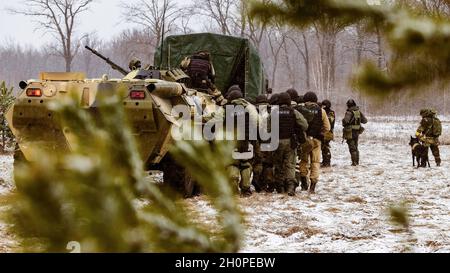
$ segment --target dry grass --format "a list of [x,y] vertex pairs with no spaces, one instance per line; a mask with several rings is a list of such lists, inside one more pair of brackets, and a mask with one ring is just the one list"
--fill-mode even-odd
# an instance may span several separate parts
[[329,208],[324,211],[326,211],[332,213],[338,213],[342,211],[338,208]]
[[300,233],[304,234],[308,239],[318,234],[324,233],[320,230],[309,226],[294,226],[287,229],[287,230],[276,232],[274,233],[284,238],[287,238],[295,234]]
[[435,241],[427,241],[426,244],[427,247],[433,248],[437,248],[443,246],[443,244],[439,242]]
[[354,197],[351,197],[345,200],[346,202],[350,203],[354,203],[367,204],[367,201],[366,201],[360,197],[356,196],[352,196]]

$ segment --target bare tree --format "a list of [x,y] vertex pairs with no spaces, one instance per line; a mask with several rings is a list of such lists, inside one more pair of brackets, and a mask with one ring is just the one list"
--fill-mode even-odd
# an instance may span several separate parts
[[217,25],[219,29],[221,34],[228,35],[232,35],[233,33],[232,27],[236,24],[236,19],[237,11],[239,8],[240,3],[239,0],[194,0],[193,8],[194,12],[198,14],[209,18]]
[[[296,31],[292,31],[290,35],[287,36],[287,39],[291,41],[294,45],[296,47],[297,51],[300,55],[305,67],[305,84],[308,91],[311,87],[311,79],[310,72],[311,68],[310,53],[309,45],[307,35],[305,31],[300,32]],[[288,54],[287,50],[285,54]]]
[[90,4],[96,0],[24,0],[21,8],[15,9],[10,9],[11,12],[35,18],[39,28],[52,34],[57,41],[54,48],[55,52],[65,60],[66,71],[70,73],[73,60],[78,52],[80,45],[79,40],[76,36],[75,29],[79,15],[88,10]]
[[330,91],[335,88],[336,84],[336,51],[337,39],[338,35],[345,27],[338,22],[333,20],[326,20],[320,24],[315,24],[314,26],[320,58],[320,62],[317,63],[318,73],[315,74],[320,78],[318,82],[319,84],[319,89],[325,92],[325,97],[330,97]]
[[287,39],[285,30],[281,27],[279,26],[275,26],[268,29],[268,34],[267,32],[268,39],[268,43],[272,60],[272,67],[271,84],[275,87],[277,83],[276,81],[277,77],[277,72],[282,51],[282,50],[285,45]]
[[[83,70],[87,75],[91,75],[93,71],[93,61],[98,59],[96,58],[98,57],[94,56],[91,52],[86,51],[82,51],[79,58],[82,63]],[[83,44],[88,46],[92,48],[98,48],[102,46],[102,42],[101,41],[95,33],[91,33],[93,34],[88,34],[84,37],[83,42]]]
[[[248,9],[248,5],[249,5],[248,1],[244,0],[240,0],[240,15],[241,17],[237,24],[240,28],[240,37],[248,37],[255,47],[260,50],[262,42],[267,31],[267,25],[261,22],[255,20],[249,16]],[[268,0],[264,0],[264,2],[268,2]]]
[[152,46],[156,47],[160,44],[163,36],[172,31],[175,27],[175,22],[180,14],[180,10],[177,6],[174,0],[136,0],[132,1],[124,1],[120,3],[123,10],[122,13],[126,21],[134,23],[143,27],[155,37],[155,44]]

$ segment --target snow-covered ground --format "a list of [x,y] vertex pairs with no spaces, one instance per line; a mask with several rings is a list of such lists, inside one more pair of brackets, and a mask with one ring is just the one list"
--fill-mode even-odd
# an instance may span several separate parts
[[[439,168],[435,167],[434,160],[431,160],[432,169],[414,169],[412,163],[409,143],[409,135],[413,134],[417,126],[417,120],[404,121],[379,119],[366,126],[366,134],[362,137],[361,152],[361,167],[351,167],[347,145],[338,140],[332,144],[333,150],[333,168],[325,169],[315,195],[299,192],[296,197],[271,194],[255,194],[249,198],[239,200],[246,217],[247,232],[242,252],[401,252],[408,248],[414,252],[450,252],[450,146],[441,146],[443,166]],[[407,233],[389,222],[388,208],[392,204],[397,204],[405,200],[410,203],[411,233]],[[12,167],[12,156],[0,156],[0,183],[0,195],[10,191]],[[213,221],[215,213],[204,196],[186,201],[188,206],[200,213],[200,221]],[[11,251],[14,246],[12,236],[6,233],[5,227],[0,221],[0,252]],[[444,132],[450,132],[450,123],[444,123]],[[5,204],[0,204],[0,210],[5,209]]]
[[[450,146],[441,147],[444,160],[443,168],[413,169],[409,146],[399,144],[362,144],[361,149],[362,167],[350,167],[350,161],[346,145],[334,143],[333,147],[334,159],[333,167],[324,171],[316,195],[298,192],[296,197],[292,198],[284,195],[266,194],[256,194],[249,198],[240,200],[241,206],[246,216],[247,230],[243,252],[402,252],[408,247],[415,252],[450,252],[450,161],[445,160],[450,157]],[[390,223],[388,209],[391,204],[397,204],[404,200],[410,203],[411,228],[412,234],[407,233]],[[190,205],[204,213],[204,220],[213,220],[213,212],[204,198],[189,201]]]
[[[0,216],[8,206],[8,205],[4,203],[3,197],[12,190],[13,186],[13,167],[12,169],[13,161],[13,157],[6,155],[0,155]],[[11,251],[15,244],[14,240],[12,235],[8,233],[6,225],[0,220],[0,253],[7,252],[11,252]]]

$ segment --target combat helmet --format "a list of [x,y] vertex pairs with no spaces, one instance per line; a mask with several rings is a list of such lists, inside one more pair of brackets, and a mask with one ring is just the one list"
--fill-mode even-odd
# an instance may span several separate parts
[[355,101],[353,99],[349,99],[347,102],[347,107],[349,108],[357,106]]
[[322,103],[323,106],[328,109],[332,109],[331,108],[332,105],[330,100],[324,100]]
[[142,64],[141,66],[141,61],[138,59],[134,57],[134,59],[133,57],[129,64],[129,69],[133,71],[133,70],[137,70],[141,68]]

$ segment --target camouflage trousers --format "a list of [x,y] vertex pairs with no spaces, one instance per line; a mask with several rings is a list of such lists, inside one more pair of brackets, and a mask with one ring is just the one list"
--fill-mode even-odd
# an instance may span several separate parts
[[262,152],[260,148],[262,146],[258,142],[255,146],[255,156],[253,162],[253,178],[252,183],[254,186],[256,191],[259,192],[266,190],[269,191],[274,189],[273,182],[273,157],[272,152]]
[[232,183],[236,186],[237,190],[245,191],[251,188],[251,184],[252,166],[249,160],[236,160],[233,164],[228,167],[228,172]]
[[274,184],[278,192],[282,192],[287,188],[289,184],[293,184],[298,188],[298,183],[296,179],[295,171],[296,163],[296,149],[292,149],[291,143],[291,139],[284,139],[280,141],[279,146],[273,157],[275,171]]
[[323,141],[322,144],[322,148],[321,146],[322,151],[322,155],[323,165],[330,165],[331,163],[331,141]]
[[439,146],[440,144],[439,138],[431,137],[427,137],[423,140],[426,146],[429,147],[435,159],[437,165],[440,166],[441,162]]
[[321,146],[321,141],[317,139],[313,139],[313,149],[311,153],[302,155],[300,165],[300,175],[303,177],[308,177],[309,174],[309,176],[311,181],[315,181],[316,182],[318,181],[320,176]]
[[353,134],[353,138],[352,139],[348,139],[347,142],[353,165],[359,165],[359,155],[360,157],[358,145],[359,141],[359,135],[355,134]]
[[439,145],[430,145],[430,148],[435,159],[436,164],[439,166],[440,166],[441,162],[440,154]]

